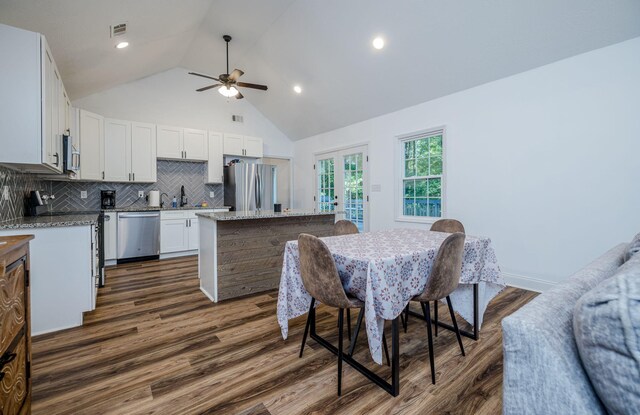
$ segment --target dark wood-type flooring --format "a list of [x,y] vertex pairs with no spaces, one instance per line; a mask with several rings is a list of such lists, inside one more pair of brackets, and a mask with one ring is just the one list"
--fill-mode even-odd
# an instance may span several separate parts
[[[310,340],[301,360],[298,356],[305,316],[290,321],[289,339],[282,339],[276,317],[277,291],[213,304],[199,290],[196,257],[131,264],[108,269],[108,286],[99,291],[97,310],[86,315],[84,326],[33,338],[33,414],[241,414],[246,415],[319,413],[324,414],[436,414],[441,413],[498,414],[501,410],[502,358],[500,320],[532,299],[535,293],[509,287],[489,305],[478,343],[463,337],[467,357],[460,356],[454,333],[442,330],[435,340],[437,385],[430,384],[425,322],[412,317],[408,333],[400,336],[401,389],[399,397],[393,398],[347,365],[344,370],[342,398],[336,396],[337,362],[333,355]],[[318,332],[333,341],[337,339],[336,312],[321,305],[318,311]],[[390,368],[371,363],[364,330],[358,341],[356,358],[384,375]],[[445,306],[440,306],[440,316],[445,322]]]

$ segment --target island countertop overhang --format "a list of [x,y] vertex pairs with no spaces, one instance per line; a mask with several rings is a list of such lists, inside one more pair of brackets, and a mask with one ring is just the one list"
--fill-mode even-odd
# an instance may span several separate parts
[[261,211],[237,211],[210,213],[196,213],[197,216],[201,218],[217,221],[234,221],[241,220],[264,219],[297,217],[310,216],[319,216],[334,215],[344,213],[339,211],[325,211],[321,212],[313,210],[292,210],[285,212],[275,212],[272,210],[263,210]]

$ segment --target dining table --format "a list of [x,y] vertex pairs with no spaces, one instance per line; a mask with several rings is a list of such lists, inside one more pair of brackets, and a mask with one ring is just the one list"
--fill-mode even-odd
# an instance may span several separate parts
[[[440,246],[450,233],[411,228],[399,228],[355,234],[319,238],[326,244],[334,259],[345,292],[364,302],[366,329],[370,354],[376,363],[382,364],[382,338],[385,320],[392,320],[392,382],[388,383],[362,365],[351,356],[345,355],[342,359],[395,397],[399,392],[399,361],[398,320],[412,298],[424,290]],[[473,326],[472,331],[462,330],[463,335],[478,340],[484,313],[490,301],[506,287],[491,240],[489,237],[466,235],[465,239],[460,282],[457,289],[450,295],[454,310],[465,320]],[[283,338],[288,337],[288,321],[309,312],[311,297],[305,289],[300,274],[298,243],[294,240],[286,242],[278,296],[277,317]],[[311,337],[336,354],[334,347],[316,333],[314,317],[311,326]],[[453,329],[448,324],[437,322],[442,328]]]

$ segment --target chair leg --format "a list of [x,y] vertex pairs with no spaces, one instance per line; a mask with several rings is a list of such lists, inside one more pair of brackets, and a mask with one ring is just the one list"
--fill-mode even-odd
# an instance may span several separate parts
[[451,301],[449,296],[446,297],[446,298],[451,317],[453,324],[453,325],[457,338],[461,351],[462,355],[465,356],[465,353],[460,333],[454,313]]
[[349,352],[348,351],[349,356],[352,356],[354,351],[357,340],[361,326],[364,315],[364,308],[361,308],[357,318],[356,326],[354,330],[354,331],[350,345]]
[[404,328],[404,332],[406,333],[407,331],[409,318],[409,314],[410,302],[409,302],[406,307],[405,309]]
[[383,346],[386,357],[388,367],[389,366],[391,366],[390,359],[386,338],[383,330],[382,338]]
[[431,371],[432,384],[436,385],[435,384],[435,367],[433,346],[433,342],[431,324],[431,319],[430,315],[429,304],[422,303],[423,310],[427,324],[428,343],[429,351],[429,357],[430,361]]
[[351,318],[350,309],[346,309],[347,326],[347,330],[348,336],[349,341],[351,341]]
[[438,300],[435,300],[434,303],[434,331],[435,337],[438,337]]
[[302,343],[300,351],[299,357],[302,358],[304,348],[308,334],[309,328],[311,324],[312,316],[315,303],[315,298],[312,298],[307,320],[305,327]]
[[339,309],[339,315],[338,322],[339,326],[338,347],[338,382],[337,386],[338,396],[341,396],[342,369],[343,351],[343,329],[344,309]]

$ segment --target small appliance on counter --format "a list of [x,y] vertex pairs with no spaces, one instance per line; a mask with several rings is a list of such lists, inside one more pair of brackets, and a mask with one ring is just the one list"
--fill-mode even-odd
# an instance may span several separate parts
[[149,208],[150,207],[160,207],[160,192],[157,190],[152,190],[148,192],[148,194],[147,199]]
[[47,200],[56,198],[52,195],[49,195],[43,192],[39,191],[30,191],[29,195],[25,199],[25,216],[37,216],[47,211]]
[[183,207],[187,205],[188,204],[188,200],[186,196],[184,186],[181,186],[180,206],[181,207]]
[[116,191],[114,190],[102,190],[101,193],[101,209],[115,209],[116,205]]

